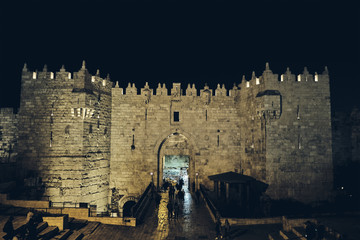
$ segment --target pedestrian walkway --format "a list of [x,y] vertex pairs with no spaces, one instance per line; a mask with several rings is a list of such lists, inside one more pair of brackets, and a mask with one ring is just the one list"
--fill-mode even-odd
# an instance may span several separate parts
[[181,210],[178,219],[168,218],[168,212],[167,205],[169,201],[169,197],[168,192],[161,193],[161,199],[158,210],[154,210],[155,205],[152,205],[152,210],[149,209],[147,216],[143,224],[136,227],[115,226],[102,224],[90,235],[85,238],[88,239],[130,239],[137,239],[170,240],[215,239],[215,225],[212,221],[208,212],[203,202],[197,205],[195,203],[190,193],[186,189],[184,201],[180,201]]

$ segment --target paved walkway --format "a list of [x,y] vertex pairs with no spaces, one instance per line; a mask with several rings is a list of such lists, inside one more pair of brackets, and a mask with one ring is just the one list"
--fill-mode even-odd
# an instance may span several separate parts
[[161,201],[158,210],[154,210],[155,206],[149,211],[144,223],[136,227],[126,227],[101,224],[92,234],[86,237],[86,239],[141,239],[145,240],[149,239],[160,240],[176,240],[209,239],[215,239],[215,225],[212,221],[208,212],[203,202],[197,205],[194,202],[190,193],[186,190],[184,202],[180,202],[181,210],[178,219],[168,219],[168,215],[167,204],[169,200],[168,193],[161,193]]

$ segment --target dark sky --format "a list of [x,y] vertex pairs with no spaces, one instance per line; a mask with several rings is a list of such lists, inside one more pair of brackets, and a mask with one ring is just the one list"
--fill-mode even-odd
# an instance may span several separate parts
[[311,73],[323,71],[325,64],[329,68],[331,83],[333,110],[349,110],[355,105],[360,106],[359,49],[359,9],[352,3],[344,1],[284,1],[251,1],[244,3],[237,3],[221,1],[202,1],[195,4],[187,1],[119,1],[115,4],[108,1],[44,1],[8,1],[0,3],[0,106],[18,106],[19,102],[21,70],[25,61],[31,70],[41,70],[46,63],[50,71],[58,71],[63,63],[70,72],[79,71],[83,58],[87,63],[87,69],[94,74],[99,67],[102,78],[108,73],[113,81],[119,81],[120,86],[126,87],[128,82],[135,82],[138,88],[143,87],[147,80],[152,88],[156,88],[158,83],[166,83],[169,89],[171,82],[182,82],[185,89],[187,83],[195,83],[199,90],[207,82],[211,88],[216,88],[216,83],[224,83],[228,89],[232,87],[234,82],[239,83],[244,73],[248,79],[254,69],[257,76],[261,75],[267,61],[274,73],[282,74],[289,66],[293,73],[300,74],[306,65]]

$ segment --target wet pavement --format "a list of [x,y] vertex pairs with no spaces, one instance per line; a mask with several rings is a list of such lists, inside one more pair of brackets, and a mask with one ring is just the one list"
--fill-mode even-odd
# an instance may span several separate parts
[[196,204],[188,190],[186,188],[184,200],[179,202],[180,204],[180,211],[178,219],[168,218],[168,212],[167,205],[169,201],[169,197],[168,192],[161,192],[161,201],[157,210],[153,204],[151,209],[147,214],[147,216],[142,224],[136,227],[129,227],[108,225],[102,224],[90,235],[85,238],[88,239],[141,239],[145,240],[149,239],[160,240],[175,240],[208,239],[215,239],[215,225],[212,221],[210,216],[203,202]]
[[[178,218],[176,220],[174,217],[166,220],[164,222],[169,222],[162,232],[158,231],[160,234],[156,235],[155,239],[174,239],[178,240],[183,239],[215,239],[215,225],[212,221],[210,216],[203,202],[196,204],[194,200],[188,190],[186,188],[184,199],[179,201],[180,211]],[[168,193],[161,195],[164,196],[164,203],[169,201]],[[164,216],[161,210],[161,205],[160,203],[159,212],[159,220],[160,222],[160,217]],[[165,204],[166,213],[167,213],[167,207]],[[169,216],[166,214],[166,218]]]

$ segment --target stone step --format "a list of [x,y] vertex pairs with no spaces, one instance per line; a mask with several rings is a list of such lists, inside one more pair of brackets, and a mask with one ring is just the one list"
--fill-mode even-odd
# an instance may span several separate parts
[[52,238],[50,239],[53,240],[64,240],[68,239],[68,238],[72,233],[73,232],[69,229],[66,229],[60,232],[59,233],[59,234]]
[[74,231],[67,239],[68,240],[79,240],[83,238],[84,236],[84,234],[83,233],[78,231]]
[[294,227],[291,229],[294,234],[302,240],[306,240],[306,236],[305,238],[306,233],[305,229],[302,227]]
[[54,226],[50,226],[48,227],[38,234],[38,239],[42,240],[46,240],[50,239],[56,235],[57,235],[59,231],[58,227]]
[[87,225],[88,221],[86,220],[77,219],[73,219],[69,224],[69,228],[73,230],[77,230],[82,228]]
[[284,238],[282,238],[278,232],[273,233],[269,234],[268,235],[268,239],[271,240],[284,240]]
[[84,236],[90,235],[93,231],[94,232],[96,228],[100,225],[100,222],[88,222],[86,226],[82,229],[81,228],[81,232],[85,235]]
[[279,234],[282,238],[286,240],[293,239],[298,239],[298,235],[297,237],[293,232],[288,232],[284,230],[280,230],[279,233]]
[[38,234],[48,227],[48,223],[46,222],[42,222],[38,224],[36,228],[36,231]]
[[232,226],[228,234],[230,238],[231,239],[235,239],[237,238],[246,232],[246,229],[239,226]]

